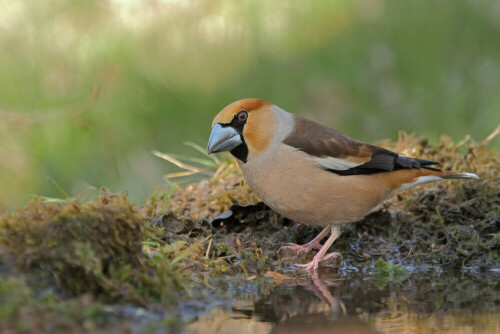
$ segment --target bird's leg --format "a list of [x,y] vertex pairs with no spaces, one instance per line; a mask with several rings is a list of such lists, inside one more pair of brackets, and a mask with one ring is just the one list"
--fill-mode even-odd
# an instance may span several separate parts
[[306,264],[297,264],[296,267],[302,268],[311,271],[315,271],[318,267],[320,262],[328,258],[342,256],[338,253],[331,253],[326,256],[324,255],[333,243],[340,235],[342,231],[341,225],[335,224],[331,225],[331,231],[332,231],[330,236],[325,243],[314,257],[312,261]]
[[331,229],[331,225],[328,225],[322,232],[311,241],[308,243],[304,245],[300,245],[292,243],[286,244],[288,245],[283,246],[284,249],[289,249],[293,251],[297,251],[298,253],[307,252],[308,252],[313,249],[321,249],[322,245],[321,246],[320,242],[328,233]]

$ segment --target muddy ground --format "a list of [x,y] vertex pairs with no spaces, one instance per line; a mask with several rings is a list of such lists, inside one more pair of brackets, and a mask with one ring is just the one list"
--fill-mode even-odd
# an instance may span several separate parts
[[[309,261],[314,253],[299,255],[281,248],[286,242],[305,244],[321,231],[322,227],[304,225],[279,216],[257,199],[243,180],[234,162],[216,160],[217,166],[213,177],[179,189],[175,193],[159,192],[152,195],[145,206],[138,209],[127,201],[126,194],[112,194],[104,187],[96,200],[84,203],[71,199],[48,203],[41,198],[12,213],[4,213],[0,217],[0,330],[13,332],[48,331],[122,330],[131,326],[137,318],[144,320],[141,325],[153,330],[179,331],[192,320],[181,306],[194,300],[208,300],[216,297],[227,298],[228,285],[235,281],[251,282],[260,290],[288,281],[308,282],[310,276],[294,269],[293,263]],[[478,143],[467,138],[456,144],[444,136],[436,145],[430,145],[427,140],[401,134],[398,142],[381,144],[405,155],[442,161],[442,169],[475,172],[481,180],[447,181],[418,188],[395,196],[378,211],[355,224],[349,224],[331,249],[343,254],[343,260],[326,263],[322,269],[334,274],[357,271],[373,275],[381,287],[390,282],[404,282],[416,269],[433,268],[483,272],[500,269],[500,154],[488,146],[488,140]],[[197,312],[203,313],[205,308],[200,306]]]

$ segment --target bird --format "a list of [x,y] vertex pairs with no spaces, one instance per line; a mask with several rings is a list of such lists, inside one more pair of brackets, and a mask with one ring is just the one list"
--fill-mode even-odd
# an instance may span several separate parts
[[[335,252],[327,254],[328,249],[341,234],[345,224],[356,222],[381,207],[385,200],[397,193],[426,183],[448,179],[478,179],[477,174],[447,171],[436,168],[438,161],[406,157],[384,148],[354,140],[341,132],[298,115],[290,113],[267,101],[254,97],[233,102],[221,110],[214,118],[208,144],[208,154],[228,151],[234,156],[245,180],[256,195],[274,211],[291,220],[307,224],[326,226],[318,236],[305,245],[287,244],[284,248],[299,252],[308,252],[314,249],[320,249],[309,263],[294,265],[309,272],[315,272],[322,261],[342,255]],[[324,244],[319,243],[329,234],[330,235]]]

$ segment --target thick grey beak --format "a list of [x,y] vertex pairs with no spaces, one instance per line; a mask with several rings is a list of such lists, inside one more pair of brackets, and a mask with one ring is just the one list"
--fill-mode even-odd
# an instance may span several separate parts
[[208,145],[208,154],[226,151],[230,151],[238,146],[243,143],[241,137],[233,127],[229,126],[223,127],[218,123],[213,127],[210,137]]

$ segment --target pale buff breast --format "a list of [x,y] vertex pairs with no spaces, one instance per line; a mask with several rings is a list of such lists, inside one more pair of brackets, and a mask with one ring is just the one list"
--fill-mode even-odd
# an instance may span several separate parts
[[310,156],[287,145],[281,144],[255,159],[251,159],[246,163],[239,162],[243,175],[255,194],[275,211],[290,219],[309,224],[324,224],[338,222],[352,222],[360,220],[390,195],[391,191],[390,185],[383,178],[375,178],[368,175],[342,176],[322,170]]

